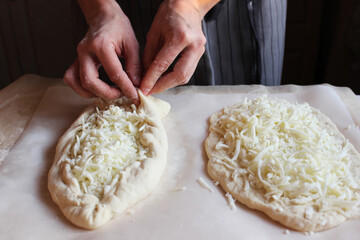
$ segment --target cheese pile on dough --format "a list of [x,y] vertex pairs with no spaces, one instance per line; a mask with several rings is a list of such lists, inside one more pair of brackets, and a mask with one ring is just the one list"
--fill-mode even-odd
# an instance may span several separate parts
[[48,187],[54,201],[69,220],[80,227],[91,229],[98,228],[108,221],[116,214],[123,212],[153,191],[159,182],[166,165],[167,145],[167,136],[161,120],[170,110],[170,105],[162,100],[151,97],[146,97],[139,91],[141,104],[137,107],[125,98],[109,101],[97,100],[85,110],[60,139],[57,145],[55,159],[48,176]]
[[284,100],[261,97],[254,100],[248,101],[225,108],[220,112],[213,115],[211,119],[210,134],[206,141],[206,149],[209,157],[208,170],[210,175],[216,180],[220,182],[222,187],[240,201],[250,207],[263,211],[271,217],[289,227],[302,231],[320,231],[334,226],[349,218],[359,214],[360,193],[359,188],[359,155],[349,141],[343,137],[334,124],[324,115],[307,104],[292,104]]
[[135,105],[130,105],[131,109],[127,109],[121,107],[123,99],[119,99],[116,105],[112,104],[105,107],[105,109],[100,110],[96,106],[96,111],[87,118],[82,121],[81,128],[77,132],[73,141],[69,154],[66,160],[71,166],[72,173],[79,182],[82,192],[96,195],[100,199],[117,183],[123,173],[125,168],[136,161],[140,162],[147,157],[148,150],[141,144],[140,139],[141,132],[148,126],[144,121],[144,113],[137,114]]

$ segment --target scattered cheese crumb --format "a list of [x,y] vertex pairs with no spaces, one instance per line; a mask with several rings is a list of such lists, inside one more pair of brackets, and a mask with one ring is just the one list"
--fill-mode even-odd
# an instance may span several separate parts
[[227,198],[228,205],[229,205],[231,210],[234,211],[236,208],[235,201],[230,193],[226,193],[225,195]]
[[305,232],[303,233],[307,236],[310,236],[314,234],[314,232],[310,231],[309,232]]
[[290,233],[290,232],[287,228],[286,231],[285,229],[283,233],[286,235],[289,235]]
[[215,181],[214,184],[216,186],[220,185],[219,184],[219,181]]
[[313,207],[308,207],[305,209],[304,216],[306,219],[311,219],[313,217],[314,211]]
[[197,180],[198,184],[202,187],[206,189],[210,192],[212,192],[210,193],[214,192],[213,190],[207,182],[201,177],[200,176]]
[[128,209],[126,213],[129,215],[133,215],[135,213],[134,210],[130,209],[129,210]]
[[345,129],[346,130],[350,130],[351,129],[351,125],[350,124],[346,126]]
[[177,192],[180,191],[184,191],[188,188],[185,186],[181,187],[178,187],[173,189],[173,191]]
[[276,211],[281,213],[282,212],[285,210],[280,206],[277,206],[275,209]]
[[321,226],[323,226],[327,224],[327,220],[326,219],[322,219],[322,221],[320,223]]

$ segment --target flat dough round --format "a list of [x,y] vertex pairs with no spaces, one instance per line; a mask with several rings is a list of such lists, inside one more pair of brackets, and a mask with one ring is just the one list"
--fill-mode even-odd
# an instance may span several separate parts
[[[57,145],[55,158],[48,176],[48,188],[51,194],[53,200],[59,207],[67,219],[76,225],[88,229],[95,229],[103,225],[107,222],[116,214],[123,213],[126,209],[145,197],[153,191],[159,182],[166,165],[167,157],[167,136],[161,120],[170,111],[170,105],[166,102],[150,96],[146,97],[139,91],[141,103],[137,108],[126,99],[122,99],[108,102],[98,100],[88,107],[83,112],[60,139]],[[74,175],[74,166],[69,163],[70,151],[74,151],[74,144],[77,140],[76,135],[88,118],[94,113],[108,109],[112,105],[116,105],[131,112],[135,112],[139,116],[139,120],[144,126],[138,137],[137,144],[142,145],[142,148],[146,150],[146,158],[139,161],[129,161],[118,175],[118,179],[112,179],[113,183],[107,187],[106,191],[100,196],[93,193],[85,193],[83,187],[79,181]],[[124,154],[121,151],[117,154]]]
[[[266,179],[274,179],[276,174],[269,171],[265,173],[265,169],[278,168],[282,162],[278,163],[276,157],[272,160],[270,152],[268,160],[262,156],[262,151],[276,152],[275,139],[270,132],[265,134],[261,132],[266,130],[266,125],[276,114],[289,114],[298,104],[292,104],[284,100],[262,97],[250,101],[248,100],[225,108],[211,116],[210,121],[209,135],[205,142],[205,149],[209,160],[207,169],[210,177],[219,182],[224,191],[229,193],[240,202],[250,208],[262,211],[271,218],[290,228],[300,231],[311,232],[326,230],[340,224],[347,219],[359,217],[359,208],[360,156],[353,146],[340,132],[332,121],[318,110],[306,105],[307,112],[304,116],[314,117],[319,123],[324,134],[328,134],[339,143],[339,148],[347,148],[345,159],[347,167],[346,172],[342,177],[352,184],[351,192],[344,195],[350,196],[351,201],[344,201],[331,205],[331,198],[335,193],[323,193],[324,200],[318,199],[307,201],[305,197],[293,200],[289,196],[296,193],[281,193],[272,195],[267,185],[271,181]],[[244,134],[248,131],[240,127],[230,134],[230,129],[235,129],[239,120],[246,125],[256,118],[261,118],[256,111],[267,106],[269,101],[271,106],[267,111],[267,116],[260,121],[266,122],[264,129],[255,127],[249,130],[249,135]],[[313,172],[310,176],[309,184],[307,185],[298,180],[298,175],[289,176],[285,175],[278,179],[279,186],[285,181],[292,182],[287,187],[292,187],[302,191],[298,186],[311,186],[313,179],[322,177]],[[246,147],[251,139],[262,134],[264,141],[268,140],[271,148],[265,149],[250,149]],[[241,143],[231,151],[224,134],[227,132],[235,139],[239,139]],[[267,167],[255,170],[252,168],[254,159]],[[332,165],[327,159],[321,159],[320,164]],[[320,144],[307,151],[319,151]],[[249,157],[252,151],[260,154]],[[351,210],[343,210],[342,205],[346,209],[348,203]],[[314,192],[309,192],[310,197],[316,196]],[[280,135],[284,133],[275,132],[273,136]],[[293,131],[294,135],[302,133]],[[286,109],[280,109],[280,104]],[[306,163],[302,168],[307,169]],[[292,128],[290,122],[288,128]],[[234,160],[234,154],[238,154]],[[286,168],[283,164],[282,169]],[[304,125],[304,129],[308,127]],[[296,137],[287,139],[295,139]],[[301,199],[305,201],[301,203]],[[238,137],[243,134],[243,137]]]

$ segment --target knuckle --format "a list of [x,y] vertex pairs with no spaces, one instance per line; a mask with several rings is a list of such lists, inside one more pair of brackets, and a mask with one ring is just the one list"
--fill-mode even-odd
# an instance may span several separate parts
[[180,30],[177,35],[177,37],[176,35],[178,41],[182,43],[188,43],[190,38],[189,34],[187,34],[189,33],[183,30]]
[[206,45],[207,40],[205,36],[203,35],[202,35],[199,40],[201,45],[203,46]]
[[184,71],[180,71],[178,74],[178,80],[177,82],[181,85],[183,85],[189,82],[190,78],[188,73]]
[[77,80],[77,78],[71,73],[69,69],[67,70],[66,71],[63,77],[63,82],[67,85],[72,87],[75,83]]
[[167,70],[171,63],[171,62],[164,60],[159,61],[155,60],[154,62],[156,65],[156,71],[161,72],[161,73]]
[[83,40],[81,40],[77,46],[77,52],[78,54],[83,52],[86,47],[86,42],[83,38]]
[[98,38],[96,38],[92,39],[89,43],[89,47],[95,51],[95,52],[102,51],[103,51],[106,45],[107,44],[103,44],[103,40]]
[[81,86],[86,89],[91,89],[92,85],[92,84],[89,78],[85,76],[82,80],[81,78]]
[[121,82],[121,75],[122,74],[118,73],[111,76],[111,81],[115,83],[117,83]]
[[180,85],[184,85],[188,83],[189,81],[189,79],[184,79],[179,82]]
[[71,79],[68,73],[69,72],[66,72],[63,77],[63,81],[66,85],[70,85],[71,83]]
[[106,48],[107,44],[105,44],[103,39],[98,37],[94,37],[96,38],[86,39],[84,39],[80,41],[77,47],[77,50],[78,54],[84,53],[85,52],[92,51],[96,52],[104,50]]
[[190,35],[189,31],[187,31],[184,27],[180,26],[175,31],[167,33],[167,35],[166,39],[168,39],[175,44],[185,44],[189,42],[190,40]]
[[201,49],[199,48],[204,48],[205,44],[206,44],[206,40],[205,36],[200,36],[200,37],[196,39],[193,43],[195,47]]

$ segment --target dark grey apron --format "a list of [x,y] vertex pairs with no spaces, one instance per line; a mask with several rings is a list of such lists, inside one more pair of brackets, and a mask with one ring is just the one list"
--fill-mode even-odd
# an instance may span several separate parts
[[[287,0],[222,0],[206,15],[202,23],[204,33],[207,39],[206,50],[199,62],[196,70],[188,84],[199,85],[223,85],[248,84],[279,85],[281,80],[282,66],[284,51],[286,8]],[[146,35],[150,27],[158,8],[162,1],[156,0],[117,0],[121,7],[130,20],[141,47],[141,55],[146,39]]]

